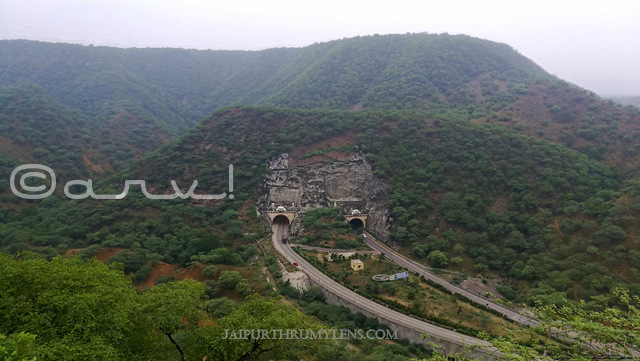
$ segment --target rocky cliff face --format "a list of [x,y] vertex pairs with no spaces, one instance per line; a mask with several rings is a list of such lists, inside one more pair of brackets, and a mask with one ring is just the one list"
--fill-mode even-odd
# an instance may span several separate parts
[[292,232],[298,232],[301,227],[301,218],[307,210],[318,208],[339,207],[348,215],[355,208],[368,215],[367,228],[383,239],[388,239],[388,205],[389,197],[386,185],[371,172],[371,166],[361,152],[352,153],[349,160],[329,163],[321,162],[298,167],[290,166],[289,154],[283,154],[269,162],[268,169],[263,180],[262,185],[259,208],[264,211],[274,209],[278,206],[283,206],[289,210],[297,211],[299,215],[292,224]]

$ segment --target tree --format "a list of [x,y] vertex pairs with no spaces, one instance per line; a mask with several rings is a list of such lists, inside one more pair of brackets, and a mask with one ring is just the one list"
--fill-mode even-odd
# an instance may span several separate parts
[[36,359],[35,355],[36,353],[34,342],[36,336],[28,333],[20,332],[21,333],[14,334],[8,337],[0,333],[0,360],[5,361],[35,361]]
[[[517,334],[489,339],[486,334],[480,335],[488,339],[500,352],[506,360],[536,360],[549,361],[557,359],[580,360],[637,360],[637,350],[640,345],[640,299],[636,296],[630,296],[627,290],[617,289],[613,292],[616,303],[621,307],[605,307],[594,310],[583,301],[579,303],[566,303],[562,306],[554,305],[545,305],[534,309],[542,324],[536,328],[539,335],[548,335],[552,333],[558,338],[572,341],[562,344],[535,337],[524,344],[518,341]],[[459,355],[450,355],[446,358],[436,352],[433,357],[427,360],[465,359],[472,360]]]
[[435,251],[430,252],[427,258],[431,265],[438,268],[445,267],[448,265],[448,259],[446,255],[446,254],[441,251],[437,250],[433,250]]
[[205,287],[203,283],[193,280],[188,279],[183,281],[161,284],[149,290],[142,295],[143,311],[149,317],[151,326],[163,333],[175,347],[183,361],[186,360],[182,348],[173,337],[174,333],[179,331],[191,329],[196,325],[201,315],[199,307],[205,294]]
[[[577,304],[571,304],[567,303],[562,306],[549,305],[538,307],[537,312],[544,325],[548,328],[553,327],[556,333],[563,334],[567,338],[571,337],[574,341],[571,349],[572,357],[579,358],[591,357],[595,358],[610,357],[610,352],[627,357],[634,355],[640,346],[640,299],[636,296],[630,296],[628,291],[624,289],[615,289],[613,293],[615,300],[619,307],[606,307],[595,310],[590,309],[584,301]],[[593,351],[582,346],[586,345],[598,344],[607,346],[597,347]]]
[[208,265],[210,266],[205,267],[202,272],[203,276],[209,278],[209,277],[213,277],[217,274],[218,270],[218,268],[217,267],[213,265]]
[[[149,334],[144,321],[140,322],[141,312],[138,295],[130,281],[121,271],[95,260],[83,261],[80,257],[56,258],[48,261],[27,252],[14,257],[0,253],[0,334],[9,335],[2,342],[11,342],[16,338],[25,340],[26,336],[20,338],[20,332],[36,336],[33,344],[37,358],[76,360],[110,360],[116,358],[128,359],[137,350],[132,350],[132,343],[142,340]],[[152,346],[138,343],[134,348],[145,349]]]
[[237,271],[222,271],[218,280],[218,285],[223,288],[233,289],[243,278]]
[[205,307],[206,311],[216,317],[220,317],[224,316],[228,314],[234,309],[235,303],[231,300],[226,297],[219,297],[221,298],[216,298],[209,300],[205,302]]
[[250,283],[245,279],[243,279],[239,282],[238,282],[235,288],[236,292],[237,292],[243,296],[246,296],[250,294],[252,289]]
[[[287,338],[286,334],[268,338],[264,337],[239,337],[241,330],[268,330],[271,337],[271,330],[312,330],[316,332],[325,328],[311,317],[303,314],[295,308],[272,298],[266,298],[256,295],[250,295],[241,306],[230,314],[218,320],[217,326],[202,327],[194,332],[194,337],[189,340],[190,349],[194,353],[193,358],[202,359],[206,355],[207,359],[230,361],[268,359],[299,359],[305,354],[310,356],[316,353],[320,345],[328,344],[329,340],[317,339]],[[260,335],[254,332],[254,336]]]

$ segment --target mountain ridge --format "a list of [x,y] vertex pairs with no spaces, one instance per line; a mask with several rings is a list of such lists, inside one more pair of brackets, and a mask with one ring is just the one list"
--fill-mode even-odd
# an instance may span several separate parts
[[[99,149],[110,161],[103,168],[121,167],[124,159],[141,156],[181,134],[217,108],[234,104],[262,105],[299,108],[365,109],[425,109],[476,106],[477,99],[468,94],[466,83],[482,78],[485,86],[496,86],[494,76],[502,77],[500,88],[482,98],[502,98],[517,82],[532,78],[554,79],[542,69],[507,46],[467,36],[415,34],[360,37],[345,39],[298,48],[278,48],[259,51],[204,51],[160,48],[140,49],[125,49],[23,41],[0,41],[0,89],[23,84],[36,84],[47,96],[83,116],[90,128],[95,128],[94,137],[105,137],[105,123],[122,121],[122,114],[129,115],[124,123],[138,135],[138,139],[123,140],[113,149]],[[139,147],[142,138],[148,139],[148,145]],[[8,137],[18,136],[7,132]]]

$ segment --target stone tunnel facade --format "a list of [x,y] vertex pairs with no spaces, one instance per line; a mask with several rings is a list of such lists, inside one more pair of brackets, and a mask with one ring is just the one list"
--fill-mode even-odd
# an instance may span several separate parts
[[[270,212],[276,211],[276,207],[282,206],[301,215],[312,209],[336,207],[340,207],[345,214],[351,214],[351,210],[358,209],[367,212],[366,219],[362,222],[368,229],[385,241],[388,237],[388,220],[389,216],[388,205],[389,197],[386,184],[372,173],[371,166],[360,152],[351,153],[350,159],[346,161],[328,163],[322,162],[301,166],[289,166],[289,154],[283,154],[269,162],[268,169],[263,179],[261,186],[258,208],[261,212],[266,213],[271,222]],[[296,217],[292,220],[291,227],[292,232],[297,232],[302,228],[301,217]]]

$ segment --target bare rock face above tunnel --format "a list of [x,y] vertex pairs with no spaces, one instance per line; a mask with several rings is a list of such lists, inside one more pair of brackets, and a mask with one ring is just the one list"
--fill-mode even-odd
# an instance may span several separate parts
[[[289,210],[295,211],[302,215],[309,210],[319,208],[340,207],[345,214],[349,214],[354,208],[368,214],[367,228],[383,239],[388,239],[388,221],[389,216],[388,205],[389,197],[386,184],[372,173],[370,165],[361,152],[353,152],[348,160],[332,162],[321,162],[299,166],[290,166],[289,154],[282,154],[269,162],[267,171],[263,179],[261,193],[259,201],[259,208],[266,211],[278,206],[283,206]],[[297,217],[292,224],[292,231],[297,232],[301,226],[300,221],[302,217]]]

